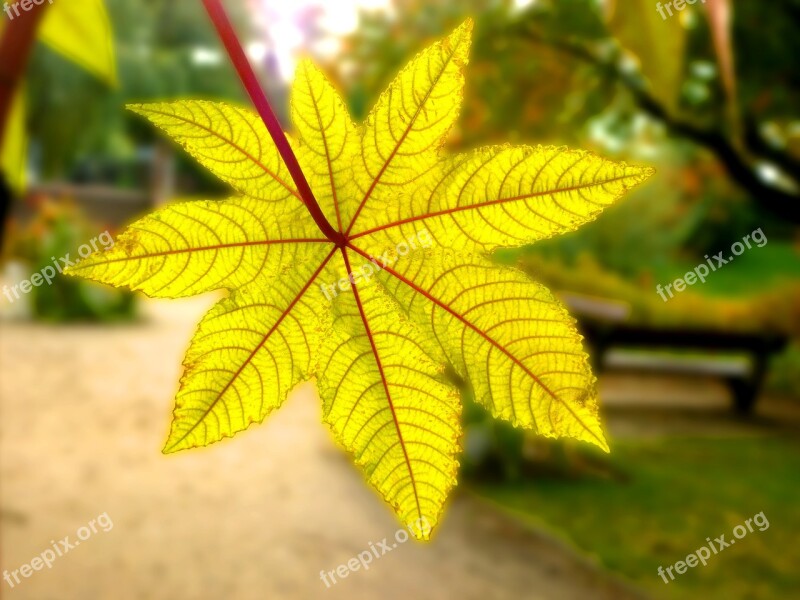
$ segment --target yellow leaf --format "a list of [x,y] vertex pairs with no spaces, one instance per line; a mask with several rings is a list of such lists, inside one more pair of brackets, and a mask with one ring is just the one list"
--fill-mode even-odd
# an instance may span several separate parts
[[302,161],[306,166],[305,173],[328,221],[336,226],[337,230],[342,230],[344,224],[349,223],[358,207],[353,176],[353,158],[359,150],[361,138],[340,96],[318,68],[308,60],[302,60],[298,66],[291,96],[291,116],[297,130],[300,145],[298,149]]
[[[428,324],[428,352],[443,351],[447,360],[472,386],[476,399],[495,416],[548,437],[568,436],[592,443],[608,451],[598,417],[598,400],[595,382],[574,321],[565,308],[546,288],[534,282],[518,270],[499,266],[478,255],[469,256],[451,251],[433,250],[398,262],[377,275],[383,285],[405,310],[412,322]],[[370,256],[369,248],[365,246],[362,256]]]
[[261,120],[252,111],[222,103],[189,100],[177,102],[140,105],[128,105],[129,109],[147,118],[179,143],[206,168],[243,194],[269,201],[282,201],[293,196],[297,205],[301,207],[301,200],[288,171]]
[[[392,198],[426,172],[435,162],[447,135],[457,119],[463,95],[464,79],[463,69],[468,61],[472,21],[468,20],[447,38],[422,52],[403,69],[382,95],[367,118],[361,144],[361,156],[356,159],[353,170],[361,195],[356,212],[375,207],[374,200]],[[368,209],[368,220],[381,219],[380,213]],[[352,231],[357,217],[353,218],[347,230]]]
[[[458,465],[456,457],[460,449],[460,403],[456,390],[440,381],[441,366],[423,351],[419,332],[406,320],[398,318],[378,286],[356,286],[351,294],[339,296],[334,321],[335,334],[329,338],[322,354],[324,360],[319,369],[319,389],[324,402],[323,413],[337,440],[355,456],[356,463],[364,469],[367,479],[393,507],[402,522],[409,525],[416,536],[425,539],[438,522],[449,490],[455,485]],[[347,252],[348,260],[359,257]]]
[[263,125],[251,111],[213,103],[189,101],[133,107],[175,138],[204,165],[242,194],[224,201],[180,204],[162,209],[130,226],[113,248],[83,260],[68,272],[157,296],[174,297],[223,288],[230,292],[202,321],[187,354],[172,429],[164,452],[211,444],[264,419],[297,383],[315,377],[323,404],[323,418],[373,486],[418,539],[426,539],[439,520],[457,473],[461,431],[459,397],[444,373],[448,365],[473,386],[477,397],[495,416],[549,437],[570,436],[609,450],[598,418],[595,382],[573,320],[551,293],[518,271],[489,263],[484,254],[496,247],[524,244],[573,230],[594,217],[653,172],[566,148],[492,147],[448,158],[441,149],[459,111],[472,23],[468,21],[447,38],[419,54],[388,87],[361,128],[353,124],[339,95],[318,69],[305,60],[300,64],[292,90],[293,150],[315,196],[300,195]]
[[360,219],[351,236],[354,240],[366,235],[381,241],[387,249],[412,236],[420,229],[428,229],[436,245],[472,252],[485,252],[501,247],[520,246],[573,230],[596,217],[629,189],[651,176],[654,169],[626,165],[603,159],[589,152],[552,147],[505,147],[484,148],[440,161],[402,201],[375,202],[376,210]]
[[264,202],[254,198],[244,197],[218,201],[201,201],[181,203],[164,208],[130,225],[110,249],[90,256],[70,269],[69,273],[112,285],[129,287],[133,290],[141,290],[149,296],[175,298],[198,294],[217,289],[235,289],[264,284],[261,280],[272,278],[324,253],[328,242],[305,216],[301,204],[291,204],[293,210],[285,210],[285,204]]
[[217,303],[201,322],[184,359],[185,370],[177,396],[172,427],[164,452],[170,452],[206,445],[246,429],[251,423],[260,422],[271,412],[280,406],[294,386],[310,377],[312,353],[319,344],[324,328],[317,323],[321,301],[316,289],[310,289],[318,276],[320,267],[316,264],[305,263],[277,278],[246,287]]
[[685,52],[687,41],[687,32],[681,19],[683,13],[673,8],[670,2],[658,4],[648,0],[618,0],[615,4],[609,25],[610,29],[625,49],[633,53],[638,61],[642,74],[649,80],[653,94],[663,101],[670,111],[674,111],[678,104],[685,65]]
[[25,186],[27,147],[25,93],[24,86],[19,86],[15,92],[6,126],[4,138],[0,146],[0,163],[9,185],[13,191],[20,194]]
[[59,0],[48,6],[39,32],[40,39],[52,48],[112,86],[117,86],[117,71],[111,26],[103,0]]

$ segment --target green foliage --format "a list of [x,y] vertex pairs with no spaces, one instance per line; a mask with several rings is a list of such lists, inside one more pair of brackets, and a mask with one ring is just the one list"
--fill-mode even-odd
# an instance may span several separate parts
[[[99,225],[88,222],[70,203],[54,203],[46,199],[37,200],[39,210],[35,219],[23,229],[10,228],[10,236],[4,248],[4,258],[23,261],[29,273],[40,272],[44,267],[53,266],[54,261],[69,254],[73,260],[76,256],[77,248],[97,235],[100,230]],[[28,302],[33,318],[53,322],[96,321],[101,322],[133,319],[136,313],[135,296],[129,292],[116,290],[93,283],[57,275],[49,285],[36,286],[18,302]]]
[[[154,133],[119,108],[129,102],[167,96],[178,97],[193,95],[244,100],[241,86],[223,55],[218,64],[197,65],[192,54],[199,48],[209,51],[218,49],[218,41],[199,3],[177,2],[170,0],[106,0],[114,33],[120,86],[110,89],[74,65],[65,64],[62,58],[44,47],[37,48],[30,69],[30,115],[28,120],[32,138],[37,141],[41,152],[41,170],[45,177],[66,177],[80,160],[99,156],[119,162],[132,161],[138,145],[154,143]],[[197,178],[200,171],[184,160],[179,171]],[[69,119],[63,115],[90,114],[91,119]],[[244,23],[241,8],[231,16]]]
[[796,117],[800,103],[800,75],[797,68],[797,58],[800,54],[800,38],[797,34],[800,21],[800,0],[780,0],[773,2],[735,2],[737,18],[734,22],[734,34],[738,77],[740,82],[740,103],[750,112],[759,114],[766,118],[786,121]]

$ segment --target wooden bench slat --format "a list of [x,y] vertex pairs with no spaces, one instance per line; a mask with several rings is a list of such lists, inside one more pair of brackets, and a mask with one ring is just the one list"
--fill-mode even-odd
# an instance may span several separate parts
[[709,358],[705,357],[673,356],[622,350],[608,350],[604,358],[603,366],[607,368],[641,370],[670,373],[680,373],[690,375],[708,375],[726,377],[750,377],[753,373],[753,367],[751,361],[746,358],[730,357]]

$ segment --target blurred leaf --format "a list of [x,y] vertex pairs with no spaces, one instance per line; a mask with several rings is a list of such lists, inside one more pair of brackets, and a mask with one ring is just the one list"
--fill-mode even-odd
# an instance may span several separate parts
[[666,18],[662,18],[653,0],[617,0],[613,5],[609,28],[624,48],[630,51],[638,58],[642,73],[649,81],[653,91],[670,111],[674,111],[677,105],[684,69],[684,57],[687,39],[686,31],[681,22],[681,12],[672,8],[672,17],[665,11]]
[[40,31],[40,39],[52,48],[115,88],[117,85],[117,68],[111,26],[103,0],[89,0],[73,1],[59,0],[48,7]]
[[25,183],[25,171],[28,141],[26,131],[25,87],[21,85],[15,91],[7,121],[4,138],[0,147],[0,165],[8,183],[14,192],[21,193]]

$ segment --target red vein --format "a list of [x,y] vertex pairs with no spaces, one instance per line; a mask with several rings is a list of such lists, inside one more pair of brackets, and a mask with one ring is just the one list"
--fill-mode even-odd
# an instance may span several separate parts
[[143,254],[138,256],[130,256],[89,263],[82,263],[70,268],[71,272],[86,268],[91,268],[100,265],[133,260],[140,260],[154,257],[210,250],[217,250],[238,247],[243,247],[275,244],[309,242],[323,242],[330,243],[329,239],[309,238],[299,238],[295,239],[254,241],[223,244],[219,244],[207,246],[157,252]]
[[633,177],[632,175],[624,175],[609,179],[560,189],[524,194],[512,197],[497,199],[469,205],[454,207],[426,214],[410,217],[379,226],[363,232],[350,236],[351,240],[387,229],[416,221],[448,215],[467,210],[477,209],[488,206],[510,202],[525,200],[531,198],[582,190],[590,187],[604,185]]
[[[389,406],[407,466],[413,489],[418,515],[422,515],[416,483],[412,467],[404,440],[400,429],[399,420],[397,416],[384,372],[383,367],[368,321],[366,317],[360,297],[356,286],[350,286],[353,292],[356,300],[361,318],[374,355]],[[341,249],[347,272],[352,272],[346,249]],[[364,257],[367,255],[361,252]],[[360,253],[358,250],[354,248],[353,249]]]
[[447,58],[439,73],[424,96],[400,138],[395,145],[391,153],[377,175],[373,180],[369,188],[355,213],[345,234],[347,237],[352,230],[361,211],[370,197],[386,170],[398,152],[401,146],[410,132],[420,113],[423,109],[430,95],[443,76],[450,62],[458,49],[458,44]]

